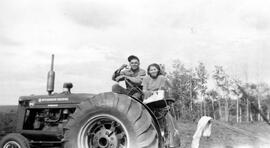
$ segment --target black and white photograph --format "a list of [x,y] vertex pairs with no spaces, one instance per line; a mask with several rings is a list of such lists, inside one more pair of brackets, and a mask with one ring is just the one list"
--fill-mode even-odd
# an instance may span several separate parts
[[49,1],[33,0],[0,0],[0,148],[270,148],[270,5],[270,0],[110,0],[53,0]]

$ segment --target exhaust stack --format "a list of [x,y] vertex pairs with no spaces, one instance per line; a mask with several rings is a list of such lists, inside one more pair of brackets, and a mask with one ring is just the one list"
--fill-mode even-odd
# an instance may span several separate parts
[[51,63],[51,68],[49,72],[48,71],[47,80],[47,89],[48,95],[51,95],[54,90],[54,86],[55,76],[55,72],[53,71],[54,65],[54,54],[52,54]]

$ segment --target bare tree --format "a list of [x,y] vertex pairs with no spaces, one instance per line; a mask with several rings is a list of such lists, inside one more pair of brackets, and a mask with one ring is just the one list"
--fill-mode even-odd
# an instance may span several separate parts
[[227,122],[229,121],[229,102],[228,102],[230,98],[229,98],[228,94],[229,96],[229,87],[230,83],[229,80],[229,76],[224,72],[226,71],[224,71],[222,66],[215,66],[215,70],[213,76],[213,77],[215,80],[217,86],[220,90],[220,92],[222,97],[221,98],[225,100],[225,117],[224,117]]
[[203,115],[206,115],[206,103],[205,98],[207,87],[207,82],[208,76],[205,66],[201,61],[198,66],[195,68],[196,74],[197,80],[198,78],[197,85],[197,91],[199,92],[201,99],[201,108]]

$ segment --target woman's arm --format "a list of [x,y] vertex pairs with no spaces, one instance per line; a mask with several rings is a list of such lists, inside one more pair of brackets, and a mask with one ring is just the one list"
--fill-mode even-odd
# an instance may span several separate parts
[[152,91],[151,91],[148,89],[149,85],[149,79],[146,75],[146,78],[145,76],[142,82],[143,87],[144,99],[145,99],[151,96],[152,95]]

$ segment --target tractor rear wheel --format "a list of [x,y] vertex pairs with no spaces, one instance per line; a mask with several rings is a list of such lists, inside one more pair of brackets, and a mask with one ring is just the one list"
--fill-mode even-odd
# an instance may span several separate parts
[[3,148],[30,148],[29,142],[28,139],[27,139],[23,136],[20,134],[16,133],[13,133],[9,134],[2,138],[2,140],[0,142],[0,147]]
[[114,93],[102,93],[81,103],[77,108],[65,128],[64,139],[64,147],[67,148],[158,148],[159,143],[158,132],[155,125],[154,121],[151,116],[147,109],[141,104],[135,100],[128,96]]

